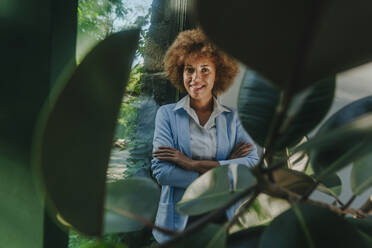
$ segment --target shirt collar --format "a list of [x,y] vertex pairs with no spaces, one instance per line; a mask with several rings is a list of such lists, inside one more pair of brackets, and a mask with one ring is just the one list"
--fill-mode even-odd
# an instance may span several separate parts
[[[174,111],[175,111],[181,108],[185,109],[188,112],[192,111],[191,110],[190,101],[190,97],[191,96],[187,95],[184,97],[179,101],[177,103],[173,110]],[[217,97],[213,96],[214,102],[214,111],[217,110],[217,112],[221,113],[224,112],[231,112],[231,110],[226,107],[222,105]]]

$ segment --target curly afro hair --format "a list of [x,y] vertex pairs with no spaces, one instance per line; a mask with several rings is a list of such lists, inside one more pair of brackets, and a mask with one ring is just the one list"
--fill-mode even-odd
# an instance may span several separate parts
[[183,80],[184,61],[190,56],[206,56],[212,59],[216,68],[216,74],[213,91],[213,95],[218,95],[226,91],[232,84],[235,77],[239,70],[237,62],[220,50],[215,47],[207,38],[200,28],[197,29],[180,32],[173,43],[168,49],[165,55],[164,59],[165,73],[174,86],[184,93],[185,91]]

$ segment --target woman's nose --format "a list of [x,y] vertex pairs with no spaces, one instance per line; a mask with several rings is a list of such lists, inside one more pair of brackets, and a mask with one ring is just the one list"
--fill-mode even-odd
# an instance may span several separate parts
[[199,82],[200,78],[200,71],[199,73],[196,69],[195,71],[192,78],[192,82]]

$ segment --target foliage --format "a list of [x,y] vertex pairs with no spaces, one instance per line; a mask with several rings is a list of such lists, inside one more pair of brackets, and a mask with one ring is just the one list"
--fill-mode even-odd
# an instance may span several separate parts
[[135,134],[137,115],[138,109],[141,101],[138,97],[141,92],[141,86],[140,82],[142,74],[143,74],[144,70],[143,64],[136,64],[131,70],[129,79],[128,84],[126,87],[126,93],[124,96],[120,109],[115,137],[115,140],[119,139],[123,139],[127,141],[134,140]]
[[112,33],[116,31],[114,25],[115,20],[119,18],[123,20],[130,10],[131,9],[126,8],[121,0],[78,0],[78,22],[79,32],[88,33],[93,37],[94,37],[98,40],[102,40],[107,37]]
[[150,168],[152,156],[152,145],[154,130],[155,118],[158,107],[159,107],[153,99],[146,97],[138,97],[137,119],[133,123],[135,127],[133,132],[134,136],[128,146],[129,156],[127,160],[126,166],[126,170],[124,172],[124,178],[135,176],[141,176],[150,177]]
[[94,44],[98,41],[100,41],[112,34],[119,31],[137,28],[141,28],[139,44],[138,50],[136,52],[136,57],[143,57],[144,53],[144,48],[147,37],[148,26],[151,14],[151,8],[146,9],[142,3],[129,4],[129,1],[117,0],[78,0],[78,31],[79,35],[78,44],[78,54],[84,54],[85,52],[79,50],[88,49],[83,47],[90,43]]
[[[371,185],[370,157],[372,144],[372,114],[363,108],[359,117],[346,118],[342,125],[321,131],[304,143],[296,146],[296,142],[318,124],[327,111],[334,87],[325,87],[325,91],[318,89],[316,83],[324,77],[372,58],[371,37],[365,24],[371,15],[368,3],[357,5],[332,1],[332,12],[323,10],[324,5],[317,1],[304,16],[302,2],[278,2],[274,12],[267,13],[267,5],[251,1],[227,1],[204,0],[195,5],[202,26],[215,42],[262,73],[273,84],[279,86],[275,103],[271,97],[258,99],[265,103],[257,106],[268,115],[253,120],[257,125],[248,124],[248,119],[242,119],[243,126],[251,133],[263,123],[271,123],[265,133],[260,131],[254,140],[262,143],[265,149],[259,164],[249,170],[240,166],[245,172],[237,173],[222,166],[211,170],[191,184],[178,207],[187,213],[201,206],[209,215],[182,233],[162,229],[174,237],[162,246],[189,247],[305,247],[372,247],[371,219],[360,209],[349,208],[353,199]],[[34,231],[36,243],[21,243],[21,247],[40,246],[44,233],[40,234],[44,204],[51,218],[61,227],[97,237],[112,226],[103,227],[106,198],[109,203],[115,202],[115,212],[136,226],[155,227],[152,222],[158,199],[159,190],[150,179],[136,178],[126,181],[124,189],[106,191],[105,176],[116,122],[126,81],[139,37],[138,31],[129,31],[110,36],[93,49],[77,68],[60,79],[50,95],[33,90],[28,105],[23,102],[5,105],[17,111],[20,105],[25,108],[26,122],[36,129],[32,136],[30,129],[23,128],[13,141],[6,134],[2,134],[1,152],[3,188],[15,195],[5,194],[4,223],[12,225],[12,231],[2,228],[6,236],[21,237],[29,241],[28,231]],[[353,196],[347,204],[337,201],[333,204],[311,200],[307,197],[322,183],[324,187],[338,185],[333,174],[353,161]],[[40,42],[42,46],[51,42],[51,33],[34,40],[30,31],[23,42],[34,41],[19,49],[32,47],[36,52],[24,51],[18,54],[14,48],[5,54],[11,63],[12,54],[20,64],[29,57],[37,59],[41,55],[46,60],[30,63],[31,70],[25,70],[34,83],[50,76],[50,70],[41,66],[50,61],[51,53],[34,47]],[[242,229],[231,235],[230,228],[248,211],[261,210],[255,200],[263,194],[286,201],[290,208],[276,215],[264,213],[268,220],[267,225],[252,227],[241,225]],[[291,155],[301,150],[309,154],[314,174],[308,175],[308,171],[296,171],[286,168]],[[311,156],[343,143],[356,145],[351,147],[345,146],[343,152],[329,163],[321,163]],[[248,197],[234,217],[221,227],[210,223],[213,218],[222,214],[232,205]],[[250,110],[241,106],[257,93],[256,88],[244,89],[240,93],[239,112],[241,116],[248,115]],[[11,37],[3,47],[14,41],[22,28],[11,26],[3,30],[12,30]],[[106,246],[105,241],[84,241],[83,246],[94,247]],[[38,198],[31,181],[36,180],[43,204],[34,204]],[[241,36],[241,23],[246,24],[250,34],[249,40]],[[321,101],[323,107],[317,110],[315,121],[310,108]],[[35,117],[43,99],[46,103],[36,124]],[[353,103],[341,110],[341,116],[348,116]],[[345,10],[359,13],[351,19],[345,18]],[[273,89],[260,89],[259,94],[273,95]],[[9,92],[18,92],[7,89],[1,95],[10,102]],[[8,82],[22,72],[12,73],[5,76]],[[51,30],[49,25],[44,25],[42,31]],[[108,241],[109,245],[121,247],[115,242]],[[32,156],[32,170],[27,159]],[[217,185],[216,178],[226,183]],[[5,126],[7,132],[17,130]],[[327,86],[330,80],[326,79],[322,86]],[[44,69],[32,74],[39,66]],[[106,10],[116,11],[113,5]],[[228,178],[233,180],[231,184],[226,184]],[[134,146],[141,153],[142,147]],[[262,37],[262,29],[268,35]],[[353,215],[355,221],[345,215]],[[34,18],[26,18],[32,23]],[[18,197],[26,201],[20,203]],[[317,30],[318,25],[325,29]],[[143,215],[145,209],[151,210]],[[15,177],[14,183],[8,182]],[[248,7],[246,3],[255,3]],[[212,3],[215,9],[210,11]],[[298,22],[293,21],[293,14]]]

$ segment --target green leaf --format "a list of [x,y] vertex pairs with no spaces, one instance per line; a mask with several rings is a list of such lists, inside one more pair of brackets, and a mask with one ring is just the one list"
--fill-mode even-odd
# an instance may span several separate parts
[[342,184],[342,183],[340,179],[337,174],[331,174],[331,175],[324,179],[321,184],[317,187],[317,191],[318,190],[335,198],[338,200],[340,199],[336,198],[341,194]]
[[[1,214],[0,225],[0,247],[13,248],[32,248],[51,247],[56,248],[67,247],[68,236],[47,219],[44,208],[44,202],[35,186],[30,159],[30,150],[33,137],[33,131],[39,112],[47,98],[57,76],[75,57],[76,37],[76,0],[55,0],[51,1],[37,0],[24,1],[20,0],[6,0],[0,2],[0,31],[1,35],[0,44],[1,63],[0,98],[0,207]],[[54,244],[49,243],[53,238]]]
[[264,231],[266,227],[267,226],[257,226],[251,228],[242,230],[229,235],[227,242],[227,247],[230,248],[257,248],[259,247],[259,243],[261,236]]
[[237,223],[245,228],[249,228],[255,226],[263,225],[268,223],[277,216],[283,212],[290,208],[290,204],[285,200],[279,198],[275,198],[265,194],[259,194],[257,198],[249,209],[245,211],[245,212],[239,219],[239,223]]
[[[194,181],[186,190],[180,202],[177,203],[176,208],[179,213],[186,215],[196,215],[204,213],[223,206],[225,204],[237,196],[239,192],[242,192],[243,190],[253,186],[256,182],[255,178],[248,167],[244,165],[231,164],[227,166],[220,166],[205,173]],[[229,173],[232,178],[232,183],[229,179]]]
[[[337,197],[341,194],[342,186],[342,182],[341,180],[336,173],[330,175],[321,182],[319,184],[317,188],[317,190],[334,198],[340,203],[340,199]],[[305,173],[308,175],[313,176],[314,172],[311,164],[309,163],[306,169]]]
[[341,247],[363,247],[363,241],[360,237],[356,228],[342,217],[333,212],[328,209],[309,205],[294,205],[291,209],[285,212],[272,221],[270,225],[266,229],[261,239],[260,248],[270,248],[274,247],[279,248],[296,248],[301,247],[318,248]]
[[[276,151],[281,151],[286,147],[290,147],[297,144],[301,139],[319,123],[326,114],[331,105],[334,96],[335,82],[335,78],[331,77],[318,82],[312,87],[296,95],[293,99],[282,125],[283,130],[274,142],[273,149]],[[239,95],[238,106],[239,116],[245,129],[251,136],[256,143],[263,147],[266,147],[266,141],[270,133],[269,131],[276,112],[276,108],[279,103],[280,96],[280,92],[276,89],[266,80],[253,71],[248,71],[245,75],[240,90]]]
[[160,191],[157,185],[153,180],[146,178],[137,178],[133,177],[127,179],[107,184],[107,194],[105,203],[106,209],[105,215],[104,230],[105,233],[118,232],[128,232],[141,230],[144,226],[143,223],[139,222],[131,217],[132,214],[139,216],[151,222],[156,212],[158,203],[160,196]]
[[[264,76],[283,88],[290,86],[295,90],[300,90],[325,77],[366,62],[372,58],[372,35],[364,32],[369,28],[368,23],[371,19],[372,3],[356,2],[350,3],[342,1],[305,1],[239,0],[232,1],[216,0],[196,1],[194,11],[199,23],[208,36],[214,43],[246,65]],[[359,15],[354,17],[349,9]]]
[[208,224],[208,225],[198,232],[181,240],[177,244],[176,248],[187,248],[191,247],[196,248],[225,248],[226,244],[227,232],[225,228],[215,224]]
[[103,208],[107,167],[109,159],[116,121],[123,93],[137,44],[139,34],[138,30],[120,32],[109,37],[95,47],[74,72],[68,81],[61,81],[55,88],[44,108],[35,131],[35,135],[33,147],[33,164],[42,188],[46,195],[51,216],[62,221],[65,225],[73,227],[80,232],[89,235],[102,235]]
[[362,219],[348,218],[346,218],[347,221],[354,225],[357,229],[361,237],[364,241],[365,243],[365,247],[372,247],[372,216],[369,216]]
[[275,182],[280,186],[286,189],[294,192],[298,194],[303,195],[307,193],[315,184],[315,182],[313,178],[309,176],[302,172],[297,171],[285,168],[279,168],[272,172],[272,174],[274,181]]
[[328,119],[321,127],[314,138],[295,149],[296,150],[306,149],[311,151],[310,153],[311,163],[315,172],[315,176],[321,180],[329,175],[346,166],[350,163],[360,158],[371,151],[372,141],[372,137],[371,133],[372,127],[372,100],[372,95],[356,101],[342,108]]
[[354,164],[351,173],[351,187],[354,194],[355,195],[359,195],[372,186],[372,154],[370,154],[354,162]]

